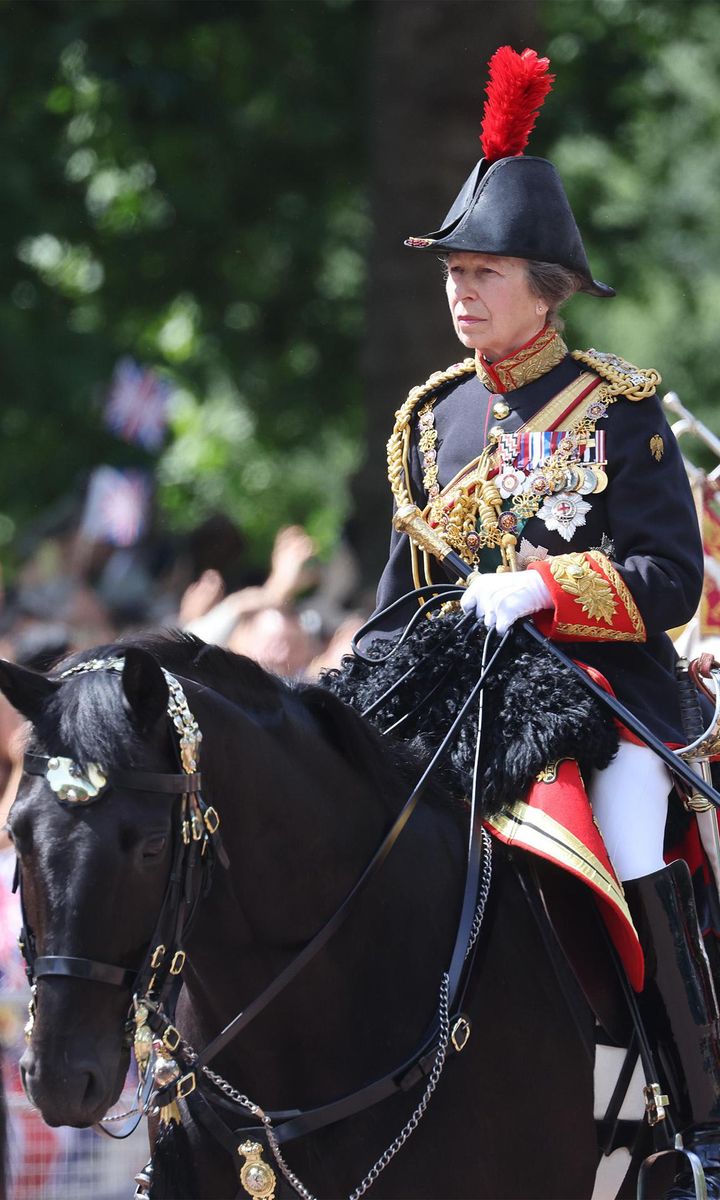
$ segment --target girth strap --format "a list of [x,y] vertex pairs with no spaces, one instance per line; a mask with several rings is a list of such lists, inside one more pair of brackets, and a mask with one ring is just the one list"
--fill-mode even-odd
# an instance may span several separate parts
[[84,958],[63,955],[39,956],[33,963],[33,973],[36,978],[47,976],[66,976],[104,983],[120,987],[132,987],[136,978],[137,972]]

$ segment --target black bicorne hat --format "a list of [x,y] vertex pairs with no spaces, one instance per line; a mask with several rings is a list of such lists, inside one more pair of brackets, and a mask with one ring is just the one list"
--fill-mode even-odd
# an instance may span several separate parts
[[584,281],[581,290],[600,298],[616,295],[611,287],[593,279],[582,240],[556,167],[546,160],[522,155],[538,111],[555,78],[548,74],[549,61],[529,49],[519,56],[509,47],[500,47],[491,60],[481,139],[484,154],[467,178],[439,230],[423,236],[408,238],[405,244],[413,248],[440,251],[470,251],[559,264],[577,274]]

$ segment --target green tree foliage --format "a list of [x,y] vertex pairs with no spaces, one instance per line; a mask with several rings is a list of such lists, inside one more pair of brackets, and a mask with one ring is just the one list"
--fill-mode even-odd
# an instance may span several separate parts
[[365,5],[346,0],[294,4],[281,0],[154,0],[140,5],[133,0],[4,0],[0,57],[2,200],[0,326],[2,469],[0,473],[0,538],[11,530],[7,515],[21,526],[78,483],[96,462],[139,462],[142,456],[102,430],[102,402],[116,360],[125,353],[168,374],[177,386],[170,441],[158,464],[161,504],[174,527],[188,527],[216,508],[236,518],[259,556],[282,521],[305,521],[322,540],[330,542],[347,507],[345,484],[354,462],[360,419],[355,357],[362,326],[363,261],[367,227],[363,189],[363,144]]
[[558,77],[533,141],[533,148],[556,162],[570,194],[596,276],[617,288],[618,297],[608,302],[578,297],[570,306],[568,323],[574,344],[610,349],[642,365],[654,365],[663,372],[664,388],[678,391],[685,404],[711,425],[720,387],[717,328],[720,305],[720,222],[717,199],[720,165],[720,7],[712,0],[678,3],[673,0],[584,0],[580,3],[546,0],[543,10],[547,33],[546,48]]
[[[78,492],[95,462],[128,463],[143,459],[103,430],[102,403],[116,360],[126,353],[169,374],[177,386],[170,439],[157,467],[165,520],[183,529],[217,508],[238,520],[259,560],[280,522],[302,520],[328,545],[347,511],[346,487],[362,436],[358,349],[363,337],[364,265],[368,241],[365,123],[382,132],[395,96],[428,95],[398,113],[374,171],[388,186],[377,246],[385,257],[393,211],[407,233],[406,210],[421,196],[423,213],[443,209],[425,181],[452,173],[444,204],[461,178],[454,132],[470,110],[480,119],[484,61],[500,39],[525,44],[529,17],[544,27],[536,42],[551,55],[558,79],[533,136],[531,151],[549,156],[561,169],[597,275],[619,289],[613,302],[578,297],[568,309],[572,343],[608,348],[663,371],[665,382],[710,424],[718,385],[715,322],[720,289],[720,222],[716,216],[720,150],[720,7],[712,0],[542,0],[532,8],[503,0],[453,5],[441,0],[146,0],[0,0],[1,202],[0,275],[0,544],[69,492]],[[362,501],[383,490],[380,443],[405,386],[419,377],[416,365],[385,389],[376,380],[410,330],[414,356],[424,296],[407,285],[409,264],[398,288],[374,288],[375,334],[368,344],[372,396],[385,406],[372,456],[379,474]],[[457,37],[481,56],[443,51],[442,23],[457,24],[467,12],[468,32]],[[480,52],[472,35],[478,8],[493,46]],[[417,27],[406,69],[399,64],[411,17]],[[400,29],[389,44],[381,31],[397,12]],[[385,545],[386,530],[380,518],[368,522]]]

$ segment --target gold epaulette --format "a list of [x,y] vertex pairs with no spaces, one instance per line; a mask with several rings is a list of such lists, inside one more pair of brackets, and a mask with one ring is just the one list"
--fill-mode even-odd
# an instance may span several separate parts
[[591,349],[584,351],[572,351],[572,358],[587,367],[608,382],[614,396],[622,396],[632,401],[639,401],[654,395],[662,377],[656,370],[639,368],[616,355]]

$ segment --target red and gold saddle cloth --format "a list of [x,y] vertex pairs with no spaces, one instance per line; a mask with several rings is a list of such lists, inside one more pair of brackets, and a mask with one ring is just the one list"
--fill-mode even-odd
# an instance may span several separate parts
[[486,822],[489,831],[509,846],[519,848],[553,863],[577,878],[593,891],[601,914],[633,988],[642,991],[644,975],[643,953],[624,895],[622,885],[615,874],[598,828],[594,820],[590,803],[576,761],[567,759],[554,764],[540,775],[523,799],[505,807],[500,813]]

